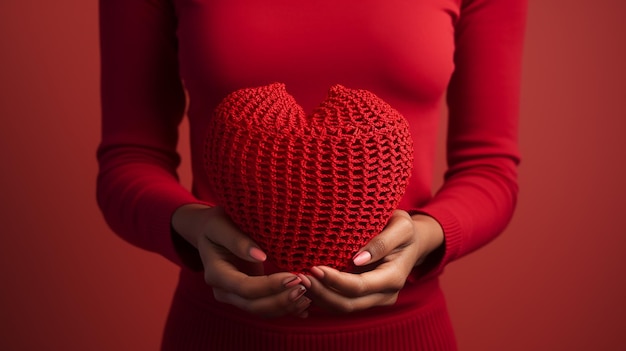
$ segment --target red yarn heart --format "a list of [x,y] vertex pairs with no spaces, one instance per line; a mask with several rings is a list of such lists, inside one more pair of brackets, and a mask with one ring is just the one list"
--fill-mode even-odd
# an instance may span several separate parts
[[304,272],[314,265],[326,265],[350,272],[354,254],[383,229],[406,190],[412,165],[413,149],[407,122],[399,113],[371,92],[364,90],[351,90],[337,84],[331,88],[326,99],[308,116],[280,82],[263,87],[242,89],[227,96],[217,108],[210,122],[205,145],[205,163],[210,183],[219,203],[238,228],[255,240],[278,267],[286,271]]

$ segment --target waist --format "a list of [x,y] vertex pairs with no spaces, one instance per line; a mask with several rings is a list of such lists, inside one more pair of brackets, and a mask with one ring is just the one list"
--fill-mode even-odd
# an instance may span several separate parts
[[301,319],[289,316],[269,319],[255,316],[230,305],[215,300],[212,288],[205,283],[203,273],[182,269],[180,275],[177,298],[184,298],[209,314],[221,319],[230,320],[239,324],[260,330],[270,330],[280,333],[286,332],[326,333],[333,333],[372,328],[419,319],[434,314],[443,314],[447,319],[447,310],[445,304],[445,299],[437,278],[414,281],[410,279],[401,291],[395,304],[391,306],[376,307],[363,311],[347,314],[338,314],[311,306],[309,317],[305,319]]

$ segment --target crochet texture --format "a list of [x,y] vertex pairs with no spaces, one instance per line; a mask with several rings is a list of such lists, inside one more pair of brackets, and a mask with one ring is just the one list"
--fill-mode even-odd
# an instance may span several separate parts
[[326,99],[308,116],[280,82],[266,86],[239,90],[226,97],[217,108],[209,124],[205,145],[205,164],[208,176],[218,202],[237,227],[257,242],[276,266],[285,271],[304,272],[314,265],[325,265],[349,272],[354,268],[351,260],[358,250],[383,229],[407,188],[413,161],[413,145],[406,120],[393,108],[369,91],[348,89],[340,85],[332,86]]

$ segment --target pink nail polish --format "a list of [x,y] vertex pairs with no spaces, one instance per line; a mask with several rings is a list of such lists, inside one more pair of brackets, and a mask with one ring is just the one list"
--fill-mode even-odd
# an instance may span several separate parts
[[369,262],[371,259],[371,254],[367,251],[362,251],[353,258],[353,261],[356,266],[360,266],[365,264]]
[[286,288],[290,288],[294,286],[295,286],[301,282],[301,278],[297,277],[292,277],[288,278],[283,281],[283,286]]
[[262,262],[266,260],[267,257],[265,253],[258,248],[254,247],[251,247],[249,251],[249,255],[253,258],[257,260]]

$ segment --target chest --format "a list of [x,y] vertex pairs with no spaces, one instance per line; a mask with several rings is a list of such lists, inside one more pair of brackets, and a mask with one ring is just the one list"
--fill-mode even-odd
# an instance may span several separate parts
[[282,81],[307,110],[316,104],[330,85],[340,83],[351,87],[371,89],[383,96],[390,93],[425,102],[439,99],[444,92],[453,69],[454,35],[454,21],[459,8],[455,0],[430,0],[408,1],[393,0],[335,1],[282,1],[235,0],[223,1],[197,0],[176,0],[180,66],[182,77],[192,97],[197,91],[212,95],[219,99],[226,93],[240,88]]

